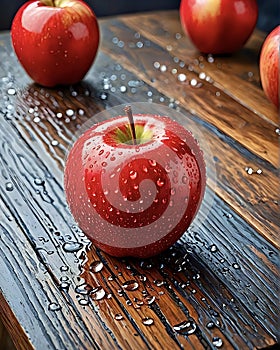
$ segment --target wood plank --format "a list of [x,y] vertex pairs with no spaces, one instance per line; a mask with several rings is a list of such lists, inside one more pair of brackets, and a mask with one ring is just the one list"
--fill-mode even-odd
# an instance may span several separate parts
[[[240,103],[233,99],[223,90],[217,91],[217,87],[210,83],[204,80],[200,81],[195,72],[189,71],[186,67],[180,68],[180,63],[175,65],[173,61],[173,57],[165,50],[150,41],[147,45],[141,48],[130,49],[129,44],[135,40],[135,31],[130,28],[118,20],[114,20],[108,25],[101,27],[104,37],[113,39],[104,41],[102,51],[109,55],[112,59],[121,64],[140,78],[154,87],[160,92],[179,101],[182,106],[187,110],[197,115],[213,125],[218,126],[220,130],[231,137],[251,151],[260,157],[267,160],[276,167],[278,166],[278,152],[277,135],[273,126],[264,119],[260,117],[250,110],[241,106]],[[177,74],[185,74],[189,80],[183,83],[178,81]],[[120,47],[116,44],[112,51],[112,41],[115,37],[125,45]],[[156,70],[154,66],[155,62],[157,62],[164,67],[167,71]],[[204,85],[198,88],[198,83],[194,89],[190,83],[193,79]],[[172,74],[172,67],[177,69],[176,75]],[[142,41],[149,40],[149,38],[142,38]],[[150,81],[153,76],[153,82]]]
[[[35,303],[28,317],[19,317],[26,333],[38,326],[29,324],[33,314],[42,322],[51,316],[50,336],[53,342],[57,341],[57,329],[62,330],[60,349],[71,348],[81,342],[80,347],[105,348],[176,348],[196,349],[205,348],[214,349],[213,338],[217,337],[222,340],[224,349],[250,349],[268,346],[276,343],[279,332],[277,325],[277,287],[279,280],[277,272],[277,249],[255,231],[254,226],[276,244],[277,236],[267,232],[272,228],[277,228],[277,209],[272,188],[277,185],[277,173],[274,167],[268,162],[256,157],[210,124],[182,109],[190,124],[200,127],[214,149],[215,163],[218,181],[216,189],[214,181],[214,172],[210,173],[208,195],[202,211],[206,217],[200,216],[191,229],[173,248],[151,261],[122,260],[109,257],[93,247],[75,225],[66,205],[62,185],[65,154],[83,123],[96,112],[113,105],[130,101],[148,101],[152,98],[157,102],[179,106],[172,98],[171,92],[158,93],[151,81],[143,83],[136,71],[139,66],[131,68],[127,62],[125,70],[117,64],[121,61],[108,52],[108,56],[101,52],[85,83],[67,89],[49,90],[34,85],[26,86],[30,81],[6,51],[6,59],[0,66],[1,80],[1,150],[0,175],[3,222],[6,226],[5,237],[5,251],[11,251],[9,259],[15,268],[7,270],[6,279],[14,281],[23,268],[13,257],[29,256],[30,264],[24,268],[23,282]],[[249,196],[260,188],[260,181],[264,186],[264,192],[257,193],[260,199],[268,198],[267,202],[262,202],[246,204]],[[248,164],[263,168],[263,174],[250,176],[242,173]],[[42,318],[40,310],[46,310],[53,299],[62,309],[57,312],[49,312]],[[186,321],[195,321],[195,331],[191,334],[181,325],[182,329],[177,325]],[[135,290],[129,291],[124,288],[124,283],[135,279],[138,285]],[[20,309],[6,291],[4,295],[13,311]],[[94,272],[91,263],[101,261],[103,265],[99,272]],[[143,291],[156,298],[150,305]],[[109,90],[105,89],[104,76],[112,86]],[[133,92],[128,83],[133,81],[138,94]],[[143,324],[145,316],[154,322],[150,325]],[[127,88],[125,94],[120,91],[120,83]],[[252,222],[251,228],[238,214]],[[213,328],[206,327],[209,321],[216,323]],[[73,251],[65,249],[66,242]],[[101,93],[107,93],[106,98],[101,97]],[[17,244],[7,244],[18,239]],[[9,291],[8,281],[5,290]],[[116,319],[119,314],[124,318]],[[88,286],[81,287],[86,282]]]
[[[192,131],[200,130],[199,140],[203,136],[211,150],[205,149],[206,158],[213,167],[209,171],[210,186],[243,217],[276,246],[280,246],[277,233],[279,228],[279,210],[277,192],[279,181],[278,173],[268,164],[260,159],[256,162],[255,157],[240,146],[207,123],[201,123],[200,119],[181,108],[181,112],[186,116],[179,121]],[[63,167],[65,157],[65,153],[70,146],[77,131],[77,125],[82,125],[91,116],[102,109],[103,102],[96,93],[103,80],[95,73],[99,70],[107,76],[111,76],[115,63],[105,56],[101,54],[96,67],[100,67],[98,62],[106,63],[102,68],[94,68],[91,77],[90,83],[75,87],[75,91],[78,95],[76,99],[70,102],[72,91],[61,90],[58,95],[48,90],[33,86],[18,93],[15,101],[18,118],[17,124],[22,126],[24,133],[27,133],[27,142],[36,140],[36,147],[40,147],[44,158],[46,150],[52,154],[54,173],[57,172],[57,179],[61,178],[59,167]],[[140,99],[148,101],[148,93],[152,93],[153,101],[162,104],[170,104],[170,98],[159,93],[149,85],[143,84],[135,94],[128,91],[124,94],[119,91],[113,92],[106,92],[109,99],[105,101],[108,106],[128,102],[134,102]],[[128,84],[136,79],[134,75],[121,68],[121,70],[113,73],[119,77],[114,87],[119,90],[119,84],[123,84],[129,88]],[[71,123],[67,122],[66,110],[75,111],[75,120]],[[255,171],[262,169],[262,174],[248,174],[245,169],[251,167]],[[126,76],[126,81],[120,82],[122,73]],[[34,106],[39,103],[34,118]],[[41,122],[34,122],[37,115]],[[15,97],[11,96],[9,100],[13,101]],[[57,117],[58,113],[62,113],[62,117]],[[83,111],[83,115],[79,115],[79,111]],[[215,160],[213,165],[212,156]],[[162,98],[165,102],[160,102]]]
[[[55,193],[51,195],[52,191],[56,190],[55,191],[55,192],[59,191],[59,187],[49,184],[47,186],[47,183],[50,183],[55,180],[43,174],[38,174],[39,178],[44,178],[46,182],[47,181],[46,185],[44,187],[47,192],[50,196],[46,196],[44,201],[44,196],[42,200],[48,204],[43,203],[45,206],[46,204],[50,211],[50,207],[49,206],[50,204],[54,206],[55,214],[52,210],[51,212],[51,216],[53,221],[61,224],[59,225],[65,228],[61,229],[57,227],[54,229],[58,232],[64,232],[64,234],[69,235],[69,233],[64,226],[62,218],[59,219],[57,216],[59,215],[56,213],[63,213],[64,218],[65,216],[70,215],[62,211],[57,209],[60,208],[56,205],[51,204],[54,203],[51,199],[46,201],[47,198],[53,198],[55,199],[64,197],[62,196],[64,195],[59,195]],[[47,236],[41,236],[43,232],[40,232],[40,236],[38,237],[36,235],[30,240],[34,241],[38,241],[42,243],[39,244],[45,243],[43,245],[44,249],[39,249],[39,253],[42,254],[43,261],[54,271],[58,270],[59,265],[56,260],[52,261],[53,257],[53,253],[49,255],[44,253],[46,251],[50,252],[58,248],[54,248],[60,245],[61,245],[63,240],[61,242],[59,239],[51,245],[51,241],[54,239],[50,240],[53,230],[51,230]],[[69,264],[73,270],[73,261],[69,263],[69,259],[68,256],[66,261],[66,256],[64,256],[63,262]],[[74,294],[70,294],[70,298],[69,300],[68,298],[68,303],[70,299],[70,304],[74,299],[75,301],[75,295],[72,290],[72,292]],[[176,323],[178,320],[171,318],[170,324],[176,325]],[[86,312],[86,314],[88,318],[88,322],[92,322],[91,317]],[[28,157],[30,160],[31,155],[25,150],[24,152]],[[12,164],[12,157],[10,160],[10,157],[8,162],[5,163],[9,164]],[[27,214],[29,215],[26,214],[26,218],[30,218],[31,215],[32,217],[32,213]],[[61,275],[55,277],[55,280],[59,280],[61,277]],[[121,338],[120,336],[116,339],[121,343],[122,336]],[[124,266],[120,266],[120,271],[124,271]],[[117,289],[113,290],[114,291],[113,295],[117,295]],[[113,334],[118,334],[120,331],[115,330]],[[169,317],[174,317],[176,314],[170,314]],[[29,171],[32,175],[35,171],[29,170]],[[9,147],[10,151],[11,152],[13,148],[11,146]],[[45,237],[44,240],[38,238],[40,237]],[[3,134],[1,139],[5,140],[4,136]],[[33,164],[37,162],[34,160],[31,162]],[[134,319],[131,315],[128,319]],[[22,178],[23,176],[23,181],[26,176],[21,175]],[[108,257],[105,261],[110,261]],[[102,320],[106,312],[102,311],[103,312],[104,312]],[[6,132],[8,130],[6,126],[5,128]],[[33,190],[37,188],[33,184],[34,188]],[[108,265],[112,266],[112,262]],[[156,274],[155,270],[152,274]],[[214,284],[218,284],[216,280]],[[165,301],[162,305],[166,305]],[[216,334],[218,334],[217,329],[215,333]],[[224,343],[228,340],[224,339]],[[27,182],[32,184],[32,181]],[[220,226],[225,227],[225,224]],[[14,152],[11,154],[15,153],[16,154],[18,152]],[[102,308],[100,307],[103,311],[104,310],[102,306]],[[23,162],[24,165],[27,162]],[[207,229],[207,235],[208,233],[208,227]],[[104,306],[106,311],[107,305],[106,307]],[[83,317],[87,317],[84,314]],[[140,319],[138,319],[138,322],[140,322]],[[158,335],[156,339],[160,338],[158,337]],[[44,160],[47,161],[47,158]],[[114,307],[114,305],[110,307]],[[31,231],[32,233],[32,230],[28,230]],[[180,337],[181,335],[177,336]],[[4,154],[6,154],[5,151]],[[16,211],[16,209],[13,210]],[[49,226],[52,227],[52,225]],[[38,234],[38,232],[35,233]],[[168,253],[167,256],[169,256]],[[173,277],[172,280],[174,280]],[[108,303],[105,304],[108,305]],[[119,309],[116,310],[119,311]],[[158,319],[160,319],[159,316]],[[14,168],[16,167],[11,167]],[[24,173],[26,172],[21,172]],[[20,175],[19,173],[18,176]]]
[[[259,72],[259,55],[261,47],[265,38],[266,34],[256,29],[244,47],[236,53],[232,55],[213,56],[201,55],[197,50],[183,31],[181,25],[178,11],[168,12],[163,11],[160,17],[149,13],[143,14],[137,19],[133,16],[129,16],[122,17],[122,22],[143,36],[148,38],[163,48],[168,48],[173,57],[177,57],[188,65],[191,65],[193,69],[197,74],[204,73],[213,80],[213,85],[222,90],[262,118],[269,121],[274,126],[278,126],[279,120],[276,109],[273,105],[266,97],[261,87]],[[228,79],[229,74],[231,78]]]

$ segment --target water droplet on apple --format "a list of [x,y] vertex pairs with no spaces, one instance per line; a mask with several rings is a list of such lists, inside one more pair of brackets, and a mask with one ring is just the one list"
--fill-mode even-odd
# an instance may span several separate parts
[[157,163],[155,160],[151,160],[150,158],[149,163],[150,165],[154,167],[158,164]]
[[184,175],[182,178],[182,183],[184,184],[188,184],[188,177]]
[[165,182],[163,179],[159,178],[156,183],[158,187],[160,187],[164,186]]
[[148,173],[148,169],[144,164],[142,168],[144,173]]
[[137,178],[137,174],[138,175],[136,171],[132,170],[131,170],[129,174],[130,178],[133,180],[135,180]]

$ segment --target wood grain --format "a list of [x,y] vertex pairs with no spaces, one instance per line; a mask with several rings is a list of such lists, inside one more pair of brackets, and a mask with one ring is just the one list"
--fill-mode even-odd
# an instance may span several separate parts
[[[198,82],[204,85],[200,88],[191,88],[190,81],[193,79],[198,79],[197,73],[185,67],[181,68],[173,63],[173,57],[165,50],[155,44],[151,44],[138,50],[133,50],[129,49],[129,43],[133,40],[135,32],[125,25],[116,20],[110,22],[110,26],[103,26],[104,36],[113,38],[115,37],[127,44],[122,47],[116,46],[112,51],[110,39],[104,42],[103,50],[115,60],[118,60],[125,68],[129,67],[132,72],[164,94],[173,97],[179,101],[184,108],[208,122],[219,127],[221,131],[235,139],[238,142],[259,156],[269,161],[277,168],[278,162],[278,155],[277,136],[273,127],[266,119],[261,118],[252,111],[242,107],[240,103],[236,101],[227,93],[225,89],[217,91],[217,87],[211,82],[198,80]],[[176,74],[175,76],[170,72],[173,68],[177,69],[181,74],[185,74],[188,78],[189,84],[179,82]],[[166,67],[167,71],[157,71],[154,67],[154,62],[158,62]],[[155,78],[152,84],[151,77]],[[261,136],[262,142],[258,142]],[[234,94],[235,90],[230,92]],[[274,112],[275,117],[278,115]],[[145,37],[141,40],[145,41]]]
[[[173,11],[167,13],[163,11],[160,18],[149,14],[143,14],[136,20],[134,16],[126,16],[123,22],[128,26],[141,34],[142,36],[147,37],[160,46],[165,49],[168,47],[172,55],[179,58],[188,65],[191,65],[196,74],[205,73],[210,76],[214,86],[223,91],[243,105],[264,119],[270,121],[272,125],[277,126],[279,123],[279,118],[274,106],[266,97],[260,86],[259,67],[259,55],[261,47],[265,38],[265,33],[256,30],[243,49],[232,55],[226,56],[210,56],[201,55],[183,32],[180,23],[178,11]],[[163,19],[168,15],[168,20]],[[229,74],[231,78],[228,79]]]
[[[154,61],[170,66],[176,55],[190,64],[197,55],[186,38],[177,40],[171,51],[166,49],[169,41],[179,30],[176,14],[172,12],[155,18],[156,14],[135,17],[131,16],[100,21],[103,41],[96,61],[84,82],[75,86],[53,89],[45,89],[33,84],[17,63],[11,49],[8,33],[0,35],[0,120],[0,266],[1,316],[18,349],[218,349],[220,344],[222,349],[259,349],[271,346],[279,341],[278,316],[279,273],[279,212],[277,191],[279,180],[277,157],[277,137],[274,131],[276,124],[275,114],[269,115],[270,108],[259,89],[256,67],[247,60],[247,50],[240,52],[230,67],[230,58],[217,58],[218,62],[223,62],[219,72],[209,63],[204,62],[203,70],[213,78],[213,82],[203,81],[203,87],[195,88],[179,83],[171,73],[160,72],[154,68]],[[63,169],[66,154],[86,123],[99,121],[97,113],[117,104],[151,100],[157,104],[182,111],[178,121],[202,133],[211,149],[205,151],[209,159],[209,175],[207,191],[200,214],[186,234],[171,248],[159,256],[148,260],[118,259],[109,256],[94,247],[76,225],[67,207],[63,190]],[[263,37],[258,32],[251,40],[249,57],[255,57]],[[237,86],[244,83],[246,87],[255,85],[254,93],[243,96],[236,91]],[[182,69],[190,81],[198,78],[200,71],[196,68],[192,71]],[[250,68],[254,73],[254,81],[248,81],[242,72]],[[245,167],[262,170],[261,174],[246,172]],[[182,47],[181,40],[186,40],[186,49]],[[227,77],[232,75],[232,88]],[[223,110],[222,119],[217,117]],[[253,104],[258,107],[255,114]]]
[[[180,123],[191,129],[200,131],[199,139],[203,136],[211,150],[204,149],[210,165],[212,157],[216,160],[209,171],[209,185],[223,198],[243,217],[250,223],[263,235],[274,244],[279,247],[278,231],[279,223],[278,191],[279,179],[277,170],[268,163],[262,159],[256,159],[250,151],[236,143],[234,139],[225,136],[218,128],[206,123],[195,115],[180,107],[183,114]],[[88,118],[102,109],[102,101],[95,100],[96,92],[101,78],[91,79],[90,83],[75,87],[78,97],[75,101],[75,106],[71,106],[71,91],[65,91],[61,90],[58,96],[50,95],[51,91],[33,86],[20,91],[16,97],[15,105],[20,124],[28,135],[37,139],[42,148],[42,153],[46,150],[52,152],[52,158],[56,161],[58,166],[63,167],[66,151],[70,147],[77,132],[77,125],[83,125]],[[107,102],[111,105],[127,102],[134,102],[147,99],[147,93],[152,93],[155,102],[159,102],[162,97],[169,103],[170,99],[165,95],[158,93],[156,89],[148,85],[143,85],[137,94],[115,92],[110,94]],[[31,123],[25,117],[37,102],[37,109],[41,119],[39,123]],[[64,115],[67,109],[76,110],[74,124],[65,123],[68,117],[57,118],[57,114],[63,111]],[[128,82],[135,81],[136,77],[125,69],[120,72],[113,72],[120,75],[125,74]],[[114,61],[100,53],[100,60],[110,67],[114,66]],[[261,169],[263,173],[249,175],[244,169],[252,167],[256,170]],[[111,72],[103,67],[103,73],[111,77]],[[44,136],[44,121],[48,127],[47,135]],[[58,146],[52,147],[53,140],[59,142]],[[79,111],[83,111],[84,115],[79,115]],[[92,76],[98,75],[93,70]],[[54,107],[54,99],[57,107]],[[58,175],[59,180],[62,175]]]

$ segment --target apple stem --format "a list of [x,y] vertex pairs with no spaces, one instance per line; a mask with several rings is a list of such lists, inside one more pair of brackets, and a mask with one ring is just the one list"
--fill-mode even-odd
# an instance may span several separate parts
[[124,110],[129,120],[130,131],[131,131],[133,145],[136,145],[137,143],[135,127],[134,119],[133,116],[131,106],[127,105],[129,106],[125,106]]

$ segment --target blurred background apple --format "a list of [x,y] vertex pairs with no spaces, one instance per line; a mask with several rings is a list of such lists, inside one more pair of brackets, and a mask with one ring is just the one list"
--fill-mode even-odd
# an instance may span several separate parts
[[264,42],[261,50],[259,67],[260,69],[260,76],[263,89],[265,93],[269,100],[271,100],[274,105],[279,109],[279,83],[280,77],[279,62],[279,58],[280,32],[280,24],[275,28],[274,28],[266,38]]

